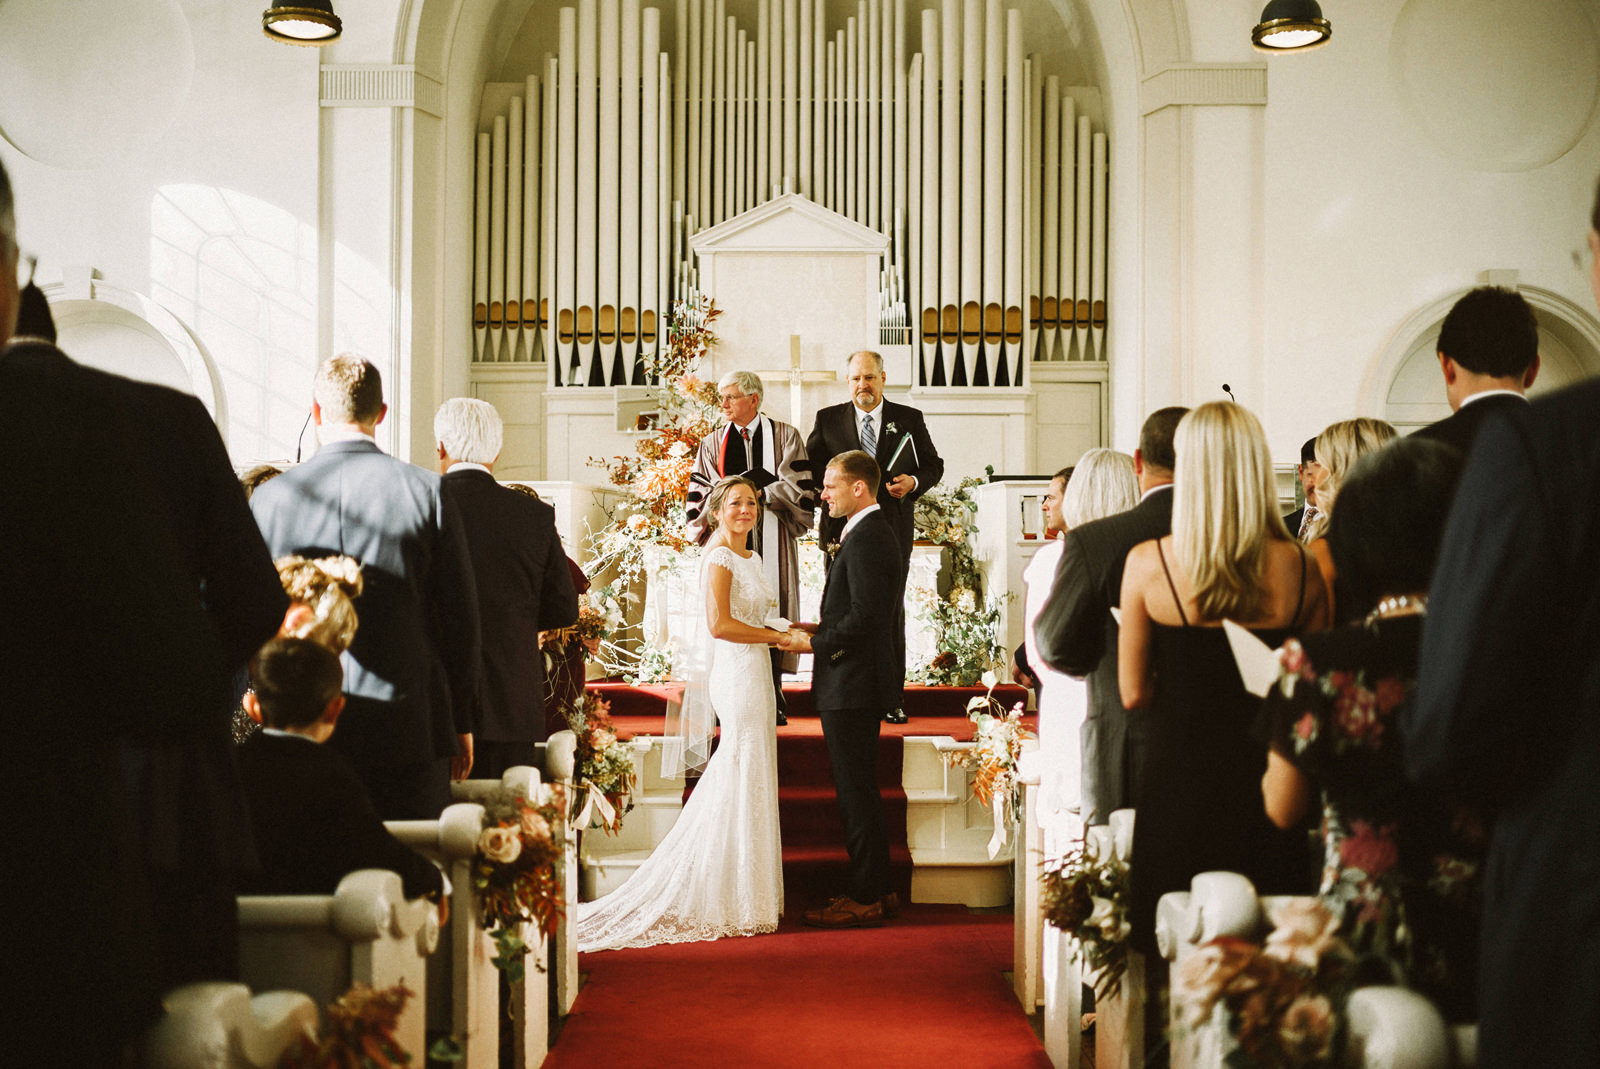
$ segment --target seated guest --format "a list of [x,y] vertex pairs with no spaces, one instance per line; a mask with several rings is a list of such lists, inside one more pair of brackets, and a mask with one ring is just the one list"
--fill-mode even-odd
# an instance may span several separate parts
[[359,777],[339,752],[322,745],[333,733],[344,704],[339,656],[318,641],[280,636],[264,646],[251,666],[253,691],[245,695],[246,710],[263,725],[263,731],[239,748],[239,762],[261,861],[260,875],[245,882],[248,893],[291,894],[332,894],[346,874],[361,869],[386,869],[400,874],[407,897],[443,893],[443,875],[433,864],[394,838],[384,827]]
[[1285,524],[1290,533],[1296,536],[1298,540],[1304,542],[1308,540],[1308,532],[1321,515],[1316,496],[1316,484],[1321,477],[1322,470],[1315,457],[1316,438],[1312,437],[1302,444],[1299,462],[1296,467],[1296,476],[1303,490],[1304,502],[1302,507],[1285,516]]
[[1325,536],[1339,489],[1358,460],[1393,440],[1397,434],[1393,426],[1384,421],[1368,418],[1358,418],[1332,424],[1316,438],[1314,450],[1319,475],[1315,487],[1318,516],[1310,525],[1304,525],[1301,540],[1307,544],[1321,572],[1330,595],[1330,620],[1339,620],[1338,589],[1336,583],[1336,569]]
[[1267,760],[1253,729],[1261,702],[1245,688],[1221,622],[1232,619],[1275,649],[1290,636],[1326,627],[1327,597],[1321,575],[1285,527],[1278,507],[1271,457],[1257,417],[1231,401],[1199,405],[1177,425],[1172,535],[1134,546],[1127,559],[1121,594],[1120,690],[1128,709],[1151,707],[1150,735],[1134,827],[1130,912],[1133,946],[1153,956],[1155,908],[1161,894],[1188,889],[1193,875],[1219,869],[1245,874],[1263,894],[1309,891],[1307,836],[1274,828],[1261,809],[1259,785]]
[[[1361,460],[1349,475],[1327,537],[1353,608],[1366,614],[1360,622],[1287,643],[1281,651],[1282,677],[1268,694],[1262,714],[1270,748],[1262,789],[1268,816],[1282,829],[1300,825],[1320,791],[1324,861],[1320,895],[1343,921],[1343,935],[1358,954],[1399,968],[1407,983],[1431,996],[1453,1021],[1474,1021],[1475,962],[1485,840],[1481,821],[1432,784],[1418,785],[1406,779],[1402,716],[1415,697],[1428,586],[1463,458],[1458,451],[1437,441],[1402,439]],[[1375,982],[1394,982],[1380,968]]]

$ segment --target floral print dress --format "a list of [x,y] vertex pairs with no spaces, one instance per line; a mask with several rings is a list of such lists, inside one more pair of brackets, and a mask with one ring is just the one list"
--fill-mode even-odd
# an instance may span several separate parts
[[1281,676],[1267,696],[1262,716],[1272,749],[1295,764],[1321,793],[1324,860],[1319,894],[1340,918],[1345,939],[1364,961],[1365,982],[1402,982],[1432,997],[1451,1021],[1473,1020],[1482,863],[1486,847],[1482,822],[1438,787],[1408,782],[1399,724],[1403,708],[1414,699],[1423,617],[1401,616],[1342,628],[1286,643],[1279,652]]

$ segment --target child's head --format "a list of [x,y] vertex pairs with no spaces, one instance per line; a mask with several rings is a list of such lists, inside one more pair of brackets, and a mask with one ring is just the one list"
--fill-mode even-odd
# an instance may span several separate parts
[[279,636],[263,646],[252,663],[250,671],[256,707],[248,710],[266,726],[282,730],[306,729],[331,715],[335,718],[342,705],[341,691],[343,679],[339,656],[323,645],[309,639]]

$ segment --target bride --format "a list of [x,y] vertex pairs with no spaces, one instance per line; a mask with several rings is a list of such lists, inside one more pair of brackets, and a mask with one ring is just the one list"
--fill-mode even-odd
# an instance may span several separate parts
[[[579,951],[583,952],[774,932],[784,905],[777,800],[775,709],[768,646],[776,644],[784,633],[764,625],[776,608],[776,592],[767,584],[760,556],[746,548],[749,533],[759,522],[762,510],[756,485],[740,475],[717,482],[706,504],[712,531],[702,556],[701,575],[706,631],[701,637],[704,663],[691,666],[681,716],[682,767],[705,770],[666,838],[624,885],[597,901],[577,905],[576,926]],[[672,769],[677,756],[670,728],[664,772]],[[716,721],[722,732],[715,754],[706,759]]]

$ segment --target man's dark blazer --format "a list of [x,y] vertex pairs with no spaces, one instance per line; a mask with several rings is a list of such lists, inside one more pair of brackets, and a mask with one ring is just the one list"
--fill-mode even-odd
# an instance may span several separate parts
[[[942,479],[945,465],[932,442],[921,410],[884,399],[875,414],[878,431],[876,457],[880,465],[886,465],[896,452],[902,438],[909,435],[912,441],[895,465],[896,474],[912,474],[917,482],[916,488],[897,500],[887,489],[887,474],[879,487],[877,500],[895,535],[903,559],[909,562],[914,536],[914,502]],[[819,409],[806,443],[806,453],[814,468],[816,481],[820,487],[827,464],[834,456],[860,448],[855,404],[848,402]],[[831,519],[824,504],[819,517],[819,540],[824,547],[837,542],[844,522]]]
[[361,869],[384,869],[399,873],[408,899],[443,890],[440,869],[398,840],[383,825],[362,782],[346,759],[329,747],[304,738],[258,733],[239,748],[239,762],[262,864],[260,874],[245,882],[246,894],[332,894],[346,874]]
[[1082,811],[1089,823],[1104,824],[1113,810],[1134,805],[1143,756],[1145,716],[1123,709],[1118,680],[1118,626],[1109,609],[1120,604],[1120,592],[1127,553],[1139,543],[1171,533],[1172,493],[1170,487],[1154,490],[1136,508],[1067,530],[1053,586],[1034,627],[1040,655],[1055,670],[1088,679],[1089,711],[1082,729],[1083,783]]
[[[455,753],[455,734],[473,732],[481,663],[477,598],[465,533],[452,503],[443,496],[440,476],[386,455],[369,439],[328,442],[310,459],[257,489],[250,504],[273,556],[300,554],[311,558],[343,553],[363,563],[363,593],[354,601],[359,623],[354,643],[344,656],[346,708],[331,742],[366,776],[381,768],[414,768],[434,757]],[[375,797],[384,797],[368,780]]]
[[1600,695],[1600,451],[1600,380],[1593,379],[1485,421],[1457,491],[1431,585],[1417,700],[1400,722],[1412,774],[1445,779],[1495,817],[1486,871],[1480,977],[1480,1065],[1596,1066],[1600,1024]]
[[812,689],[813,705],[819,709],[861,709],[888,710],[900,707],[904,685],[904,660],[895,642],[904,578],[904,566],[898,563],[895,536],[881,508],[863,517],[844,539],[828,569],[817,630],[812,639],[814,662]]
[[[0,719],[7,743],[0,751],[0,810],[6,814],[8,853],[16,860],[0,878],[0,897],[17,917],[90,917],[116,912],[114,925],[14,924],[8,961],[31,979],[14,994],[11,1011],[21,1019],[44,1019],[63,1005],[93,1004],[96,1010],[75,1027],[50,1034],[49,1056],[31,1060],[27,1035],[19,1058],[53,1064],[108,1065],[159,1009],[159,952],[141,844],[128,818],[132,806],[122,780],[127,747],[188,739],[218,717],[229,693],[218,634],[194,595],[189,569],[160,507],[156,478],[146,458],[144,434],[119,379],[58,358],[13,347],[0,354],[0,491]],[[93,848],[81,848],[84,828],[96,829]]]
[[477,589],[482,638],[483,679],[481,683],[477,738],[495,742],[537,742],[546,739],[544,659],[538,643],[539,632],[570,626],[578,617],[577,599],[550,505],[502,485],[488,472],[456,466],[441,477],[444,496],[453,502],[464,527]]
[[1291,538],[1298,538],[1299,530],[1304,518],[1305,506],[1303,505],[1298,509],[1284,516],[1283,520]]
[[1494,414],[1513,412],[1527,405],[1525,398],[1510,394],[1494,394],[1462,405],[1451,416],[1412,432],[1416,436],[1445,443],[1461,451],[1464,456],[1470,452],[1476,437],[1485,422]]

